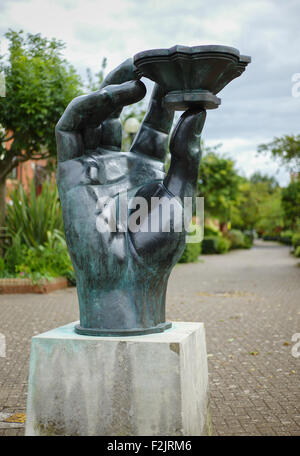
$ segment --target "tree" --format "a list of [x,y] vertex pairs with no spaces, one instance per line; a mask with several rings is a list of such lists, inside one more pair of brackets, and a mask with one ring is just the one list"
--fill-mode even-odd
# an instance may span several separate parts
[[107,66],[107,58],[103,57],[101,64],[101,66],[99,72],[94,75],[93,74],[90,68],[87,68],[86,72],[87,74],[87,81],[86,88],[88,92],[98,91],[104,79],[105,75],[105,70]]
[[258,148],[258,153],[270,152],[274,158],[278,158],[282,164],[286,165],[291,171],[300,171],[300,135],[285,135],[279,138],[276,138],[271,142],[267,144],[261,144]]
[[297,223],[300,219],[300,178],[291,182],[287,187],[283,189],[282,194],[282,203],[285,216],[285,225],[291,228],[295,228]]
[[254,173],[253,173],[251,177],[250,178],[250,182],[254,184],[256,184],[265,183],[267,191],[271,194],[279,185],[275,177],[262,174],[258,171]]
[[234,227],[244,230],[250,230],[255,229],[272,235],[276,229],[280,229],[283,225],[283,211],[281,203],[281,190],[275,178],[256,172],[249,179],[241,178],[239,186],[238,196],[231,213],[232,217],[231,221]]
[[202,160],[199,171],[198,190],[198,196],[204,196],[205,211],[208,215],[217,217],[222,224],[230,221],[230,216],[231,208],[236,200],[238,193],[240,177],[234,167],[234,161],[225,157],[219,156],[214,149],[205,149],[208,151]]
[[9,49],[8,56],[0,55],[0,71],[4,72],[6,81],[6,97],[0,100],[0,123],[3,127],[0,131],[0,226],[4,224],[5,204],[5,185],[8,174],[20,163],[30,160],[36,160],[56,155],[56,147],[54,131],[57,122],[70,101],[81,93],[81,81],[74,69],[60,54],[65,44],[55,39],[47,39],[38,34],[34,35],[29,33],[25,36],[23,31],[17,32],[9,30],[5,35],[9,42]]
[[283,228],[284,224],[284,216],[281,199],[281,188],[278,186],[271,194],[266,191],[264,198],[261,199],[258,206],[258,219],[255,224],[255,227],[258,232],[262,232],[266,235],[276,235]]
[[258,189],[258,185],[245,178],[241,178],[239,184],[238,190],[238,194],[235,202],[232,207],[231,212],[231,222],[233,227],[238,229],[245,230],[245,229],[250,230],[254,229],[259,217],[259,206],[261,195]]

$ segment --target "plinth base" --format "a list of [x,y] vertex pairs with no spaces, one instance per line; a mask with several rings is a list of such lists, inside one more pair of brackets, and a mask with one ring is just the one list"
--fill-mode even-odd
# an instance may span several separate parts
[[174,322],[172,328],[161,333],[138,336],[111,337],[84,336],[75,333],[73,323],[36,336],[32,340],[27,410],[26,435],[98,435],[102,436],[181,435],[210,435],[210,424],[208,406],[208,376],[204,324],[200,323]]

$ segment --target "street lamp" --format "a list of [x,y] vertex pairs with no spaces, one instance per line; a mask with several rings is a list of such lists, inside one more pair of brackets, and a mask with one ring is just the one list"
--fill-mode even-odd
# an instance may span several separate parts
[[131,117],[127,119],[124,124],[124,129],[127,134],[128,134],[130,141],[131,144],[140,126],[140,122],[134,117]]

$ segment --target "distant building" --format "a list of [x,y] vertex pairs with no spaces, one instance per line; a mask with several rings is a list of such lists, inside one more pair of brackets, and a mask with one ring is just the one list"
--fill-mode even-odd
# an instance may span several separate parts
[[41,186],[48,174],[46,169],[47,161],[45,158],[40,160],[29,160],[23,163],[21,163],[15,168],[12,171],[8,177],[7,182],[7,196],[9,193],[9,191],[16,187],[20,182],[26,191],[29,187],[31,182],[33,179],[38,193],[40,192]]
[[300,179],[300,172],[291,172],[290,175],[291,182],[294,182]]
[[[47,159],[42,159],[40,160],[28,160],[23,163],[19,163],[17,167],[12,170],[8,177],[6,182],[7,186],[7,201],[9,201],[9,196],[10,190],[14,189],[20,182],[26,191],[29,188],[31,181],[34,180],[37,192],[39,193],[43,182],[49,174],[49,172],[46,167],[47,165]],[[6,144],[6,148],[9,149],[12,141],[8,141]]]

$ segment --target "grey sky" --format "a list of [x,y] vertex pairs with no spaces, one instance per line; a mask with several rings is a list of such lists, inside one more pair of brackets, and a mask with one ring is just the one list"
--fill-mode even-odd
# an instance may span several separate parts
[[[214,111],[209,111],[203,135],[205,142],[210,145],[223,143],[222,151],[235,159],[239,168],[247,175],[256,170],[273,174],[278,167],[270,158],[256,157],[257,144],[270,141],[275,136],[300,132],[300,98],[292,97],[292,75],[300,72],[299,46],[300,42],[300,0],[229,0],[225,1],[179,0],[0,0],[0,34],[5,33],[9,27],[17,30],[21,28],[32,33],[41,32],[43,36],[61,38],[67,45],[65,55],[84,77],[86,66],[97,72],[103,56],[108,57],[108,70],[112,68],[129,56],[146,49],[168,47],[175,45],[223,44],[237,47],[242,53],[251,55],[252,61],[243,75],[232,83],[219,94],[222,99],[222,106]],[[283,185],[288,182],[288,175],[282,168],[277,175]],[[2,53],[6,42],[2,40]]]

